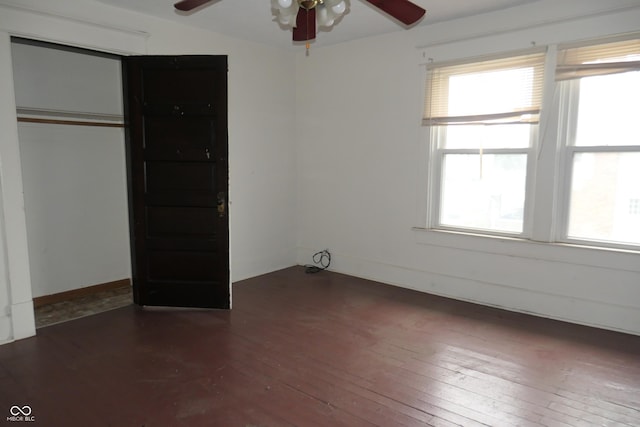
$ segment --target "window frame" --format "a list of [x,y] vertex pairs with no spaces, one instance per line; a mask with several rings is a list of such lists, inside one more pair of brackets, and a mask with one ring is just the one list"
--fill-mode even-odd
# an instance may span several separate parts
[[[555,214],[557,224],[556,231],[553,235],[553,241],[560,243],[583,246],[639,251],[640,244],[629,244],[622,242],[573,237],[569,236],[572,181],[575,155],[579,153],[612,153],[629,152],[640,153],[640,144],[636,145],[576,145],[578,118],[579,113],[578,109],[580,93],[580,78],[563,81],[552,81],[560,95],[560,102],[553,110],[558,116],[558,141],[560,148],[558,155],[561,165],[561,174],[557,183],[557,208]],[[578,46],[597,46],[614,41],[624,40],[625,38],[615,37],[598,40],[591,43],[583,43]],[[636,34],[632,39],[640,39],[640,34]],[[547,53],[555,55],[556,49]]]
[[[462,148],[449,149],[440,147],[438,133],[446,132],[446,127],[433,127],[431,132],[436,134],[431,139],[438,142],[432,145],[431,156],[433,160],[431,170],[432,169],[428,212],[431,214],[428,220],[428,227],[432,229],[484,234],[495,236],[516,237],[526,238],[531,237],[530,219],[531,215],[531,199],[530,195],[534,184],[532,178],[535,167],[535,160],[536,142],[539,125],[530,125],[530,143],[529,147],[514,148],[460,149]],[[521,232],[510,232],[497,230],[448,225],[441,222],[441,212],[443,192],[443,173],[444,157],[449,154],[468,154],[479,155],[502,154],[522,154],[526,156],[525,182],[523,210],[523,226]]]
[[[551,43],[545,48],[542,101],[538,123],[531,126],[530,146],[525,149],[482,149],[484,154],[526,151],[527,159],[522,233],[513,233],[445,225],[440,223],[443,192],[443,168],[446,154],[479,154],[479,149],[451,149],[441,148],[442,132],[446,133],[447,126],[429,126],[423,118],[423,125],[427,129],[425,149],[421,150],[424,168],[420,174],[424,186],[420,196],[419,222],[424,225],[414,229],[493,238],[515,240],[609,250],[640,252],[640,244],[596,240],[591,238],[581,238],[569,237],[569,226],[573,164],[576,153],[603,152],[640,152],[640,145],[606,146],[578,146],[574,144],[577,131],[579,91],[579,79],[560,82],[555,79],[558,63],[558,52],[567,46],[594,46],[622,40],[640,40],[640,33],[635,33],[576,42],[571,44]],[[485,57],[464,58],[449,62],[458,64],[478,62],[491,58],[522,55],[528,51],[513,51]],[[439,65],[429,58],[427,70]],[[429,82],[427,78],[425,88],[428,94]]]
[[[427,180],[426,225],[427,229],[512,238],[531,238],[533,231],[532,219],[533,215],[533,198],[534,180],[537,163],[535,154],[539,149],[539,122],[531,123],[524,123],[508,124],[511,126],[530,125],[528,146],[519,148],[444,148],[442,142],[446,140],[447,127],[453,125],[429,126],[429,142],[427,154],[429,169]],[[473,154],[478,155],[501,154],[522,154],[526,156],[525,180],[522,228],[521,232],[512,232],[494,229],[487,229],[448,225],[441,222],[443,187],[443,171],[444,159],[447,154]],[[503,54],[452,62],[456,65],[473,64],[494,60],[514,58],[538,54],[544,54],[543,61],[546,61],[546,48],[534,48],[522,51],[508,52]],[[543,62],[542,69],[542,89],[540,105],[544,104],[544,89],[546,74],[546,66]],[[427,77],[426,91],[428,95],[430,82]],[[425,116],[422,123],[426,125],[428,120]],[[435,67],[449,64],[435,64]],[[543,115],[541,110],[538,116]]]

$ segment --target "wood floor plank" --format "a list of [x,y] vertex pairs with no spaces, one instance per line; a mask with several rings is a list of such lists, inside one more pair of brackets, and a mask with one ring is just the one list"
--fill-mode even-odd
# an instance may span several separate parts
[[261,345],[261,341],[268,343],[274,342],[280,344],[286,342],[288,337],[299,337],[295,334],[288,335],[284,334],[278,335],[272,329],[263,331],[254,331],[252,336],[257,336],[253,350],[259,355],[253,359],[249,357],[240,359],[256,362],[251,364],[250,369],[267,374],[309,395],[317,398],[331,406],[346,410],[370,421],[384,422],[386,418],[383,409],[390,406],[396,407],[397,413],[384,424],[405,425],[415,424],[416,419],[423,423],[428,423],[432,417],[427,414],[398,402],[390,400],[368,391],[370,384],[355,384],[353,378],[347,381],[346,377],[352,376],[342,368],[327,364],[328,359],[318,360],[314,358],[313,353],[303,349],[293,352],[280,346],[269,345],[267,349]]
[[[316,333],[311,339],[315,342],[309,345],[309,351],[298,349],[304,356],[303,360],[309,360],[313,363],[306,372],[320,371],[323,376],[330,377],[334,384],[347,388],[359,396],[365,396],[369,399],[385,405],[396,406],[395,410],[410,414],[425,423],[436,422],[436,420],[429,421],[431,417],[425,412],[417,408],[405,405],[389,397],[372,392],[373,386],[365,377],[356,376],[357,372],[363,369],[362,364],[368,362],[369,356],[356,358],[357,362],[353,364],[347,363],[348,355],[340,350],[340,348],[347,348],[347,352],[353,352],[353,346],[340,345],[334,338],[329,353],[322,353],[322,349],[327,347]],[[281,343],[286,341],[287,335],[280,336],[274,335],[274,330],[266,330],[258,333],[262,340],[269,342]],[[291,365],[304,370],[305,366],[304,361],[292,360]],[[287,351],[278,354],[280,360],[287,357]],[[278,351],[271,345],[267,351],[271,354]],[[295,337],[301,336],[301,332],[295,332],[287,336]],[[322,354],[321,358],[317,358],[314,354]],[[442,420],[440,424],[446,424],[446,420]],[[378,369],[382,366],[378,364]]]
[[234,307],[233,311],[189,310],[128,307],[39,329],[36,337],[0,346],[0,415],[15,404],[30,405],[40,425],[91,426],[294,426],[466,426],[640,426],[640,337],[563,323],[442,298],[325,271],[315,275],[304,274],[303,268],[294,267],[234,284]]

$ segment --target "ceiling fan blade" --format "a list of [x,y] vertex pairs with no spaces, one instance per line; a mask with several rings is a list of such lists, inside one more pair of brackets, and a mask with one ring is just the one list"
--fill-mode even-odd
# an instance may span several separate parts
[[398,20],[407,25],[412,25],[421,19],[426,12],[426,10],[407,0],[365,0],[369,3]]
[[315,8],[308,10],[300,6],[296,19],[296,25],[293,29],[293,41],[306,41],[316,39],[316,10]]
[[174,7],[179,10],[184,11],[189,11],[194,9],[211,1],[213,0],[183,0],[176,3],[175,2]]

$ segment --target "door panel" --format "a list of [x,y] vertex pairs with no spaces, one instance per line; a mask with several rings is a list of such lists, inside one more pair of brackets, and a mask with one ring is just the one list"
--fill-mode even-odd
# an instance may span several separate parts
[[[152,104],[174,103],[198,104],[206,106],[221,95],[221,88],[213,85],[211,79],[212,75],[211,71],[200,66],[206,61],[206,57],[191,56],[193,57],[183,56],[185,57],[176,57],[175,66],[181,68],[180,80],[175,79],[174,70],[168,62],[153,69],[143,69],[146,93],[145,100]],[[195,87],[199,90],[191,90]]]
[[149,192],[153,193],[198,191],[210,192],[214,191],[215,169],[214,165],[210,163],[185,163],[156,161],[147,164],[147,180],[146,184]]
[[214,267],[218,259],[217,253],[209,251],[205,252],[185,251],[164,251],[150,250],[148,255],[149,269],[149,279],[156,281],[172,281],[193,282],[211,281],[216,280]]
[[216,229],[215,222],[211,220],[217,215],[216,208],[188,207],[147,207],[148,238],[172,236],[207,236],[216,237]]
[[196,116],[195,118],[178,105],[179,111],[179,116],[171,116],[165,114],[145,111],[145,121],[144,146],[147,157],[151,160],[197,161],[211,160],[216,149],[215,144],[216,131],[215,124],[216,117]]
[[145,132],[147,139],[146,149],[160,150],[164,149],[176,154],[176,149],[191,150],[196,150],[207,148],[212,151],[215,135],[212,131],[213,120],[206,117],[167,117],[157,113],[147,113],[151,117],[147,117],[145,121]]
[[124,62],[125,72],[126,112],[129,122],[127,133],[131,213],[134,301],[141,305],[149,305],[230,308],[229,253],[227,203],[228,180],[227,105],[227,62],[225,56],[152,57],[127,57]]

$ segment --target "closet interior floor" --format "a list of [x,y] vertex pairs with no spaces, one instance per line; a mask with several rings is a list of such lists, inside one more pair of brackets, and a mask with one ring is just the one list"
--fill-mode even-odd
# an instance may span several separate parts
[[36,328],[47,326],[95,314],[133,304],[133,300],[131,287],[128,286],[115,289],[98,292],[93,294],[79,297],[68,300],[45,305],[35,308],[35,314]]

